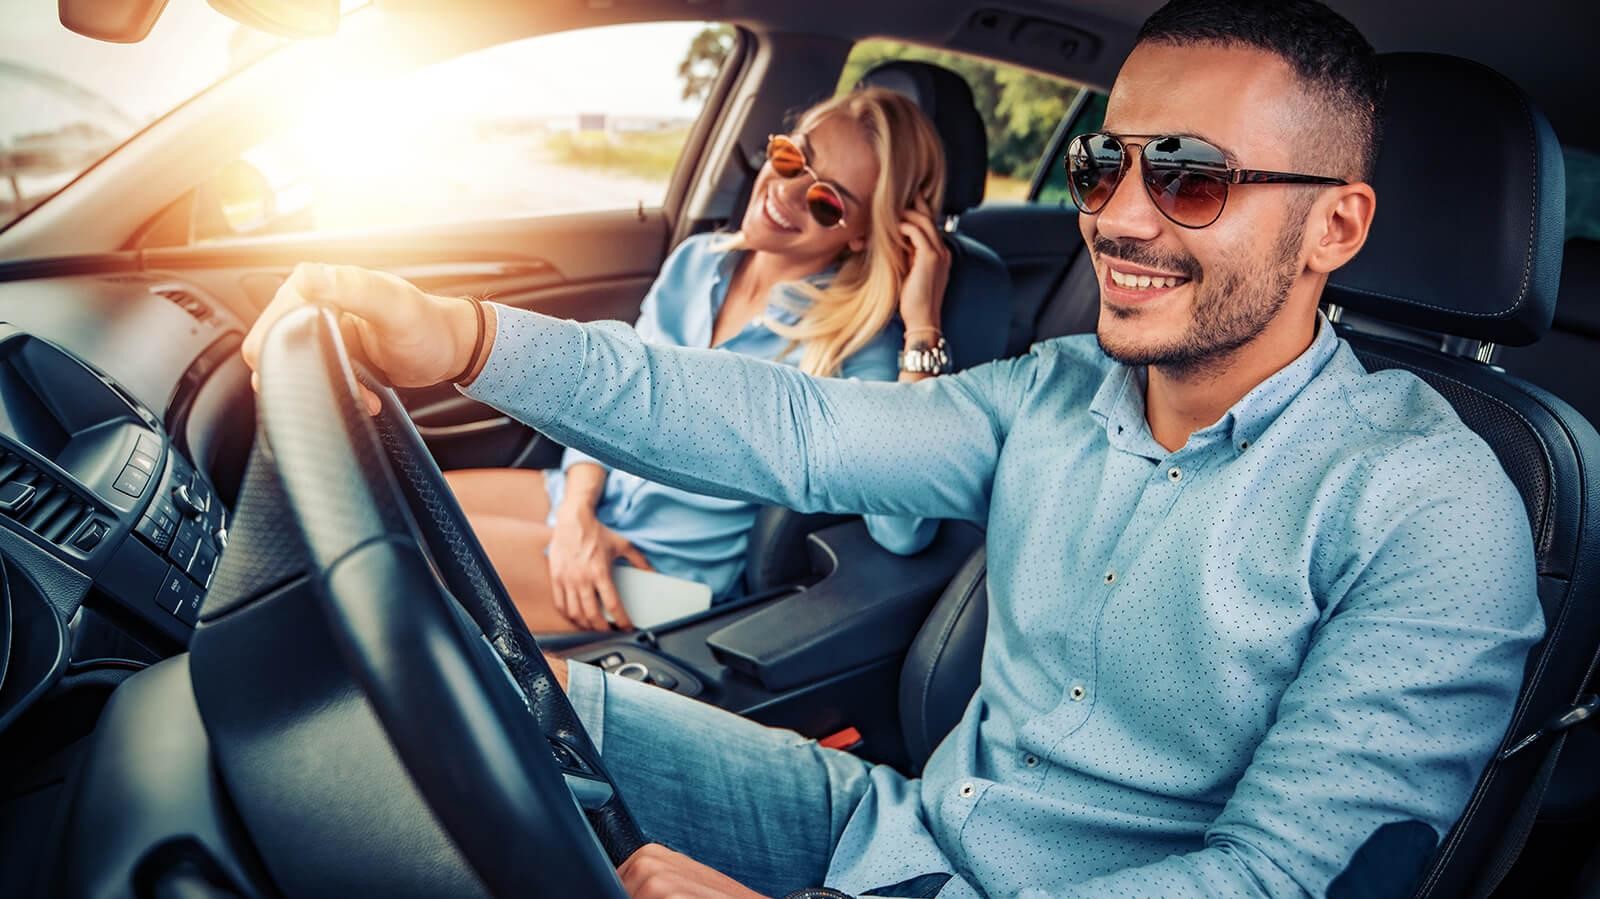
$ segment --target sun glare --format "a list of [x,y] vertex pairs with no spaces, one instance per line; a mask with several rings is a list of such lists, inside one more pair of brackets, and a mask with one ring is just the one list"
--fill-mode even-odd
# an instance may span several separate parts
[[[591,208],[623,208],[658,202],[699,103],[684,101],[677,70],[691,37],[705,26],[697,22],[614,27],[543,36],[493,47],[422,68],[411,68],[402,56],[351,53],[334,38],[318,49],[303,82],[312,92],[297,124],[243,155],[273,187],[279,211],[308,207],[317,230],[341,230]],[[626,68],[605,62],[618,57],[631,60]]]

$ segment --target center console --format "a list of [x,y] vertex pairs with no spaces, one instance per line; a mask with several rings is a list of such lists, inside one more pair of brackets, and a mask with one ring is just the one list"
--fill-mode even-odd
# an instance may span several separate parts
[[109,378],[54,344],[9,325],[0,325],[0,521],[7,546],[28,545],[33,551],[13,554],[21,565],[65,565],[111,599],[121,613],[179,645],[186,643],[226,538],[226,515],[209,480],[169,443],[155,414]]

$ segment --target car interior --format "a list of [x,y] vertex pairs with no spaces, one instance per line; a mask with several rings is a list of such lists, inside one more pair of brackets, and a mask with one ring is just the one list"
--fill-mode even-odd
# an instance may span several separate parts
[[[930,56],[876,62],[855,80],[911,96],[936,125],[949,163],[942,222],[953,261],[942,313],[957,370],[1025,353],[1035,341],[1094,331],[1100,294],[1058,166],[1067,139],[1096,126],[1118,67],[1157,0],[884,0],[872,3],[670,0],[550,5],[487,0],[382,0],[345,14],[338,40],[347,59],[381,48],[406,71],[540,35],[659,22],[717,22],[730,38],[656,204],[341,231],[295,231],[201,240],[219,173],[290,124],[329,73],[317,41],[291,41],[162,116],[0,231],[0,894],[8,896],[623,895],[611,871],[641,840],[601,760],[539,658],[541,650],[599,666],[914,773],[961,716],[977,685],[988,603],[982,529],[946,521],[925,551],[900,557],[877,546],[860,518],[764,508],[750,537],[742,590],[705,611],[643,631],[528,635],[438,473],[464,467],[553,467],[560,445],[447,386],[394,390],[348,356],[332,318],[311,312],[274,329],[257,394],[238,351],[246,330],[297,262],[316,261],[382,268],[438,293],[461,293],[576,320],[632,319],[662,260],[688,235],[737,226],[766,137],[797,110],[834,92],[857,44],[880,38],[1012,66],[1081,86],[1050,127],[1023,196],[993,201],[986,94]],[[1427,381],[1493,449],[1526,502],[1547,635],[1530,655],[1513,719],[1465,810],[1419,881],[1392,895],[1600,897],[1600,743],[1592,726],[1600,612],[1600,389],[1582,370],[1600,347],[1600,211],[1600,149],[1598,11],[1586,1],[1526,0],[1514,15],[1486,2],[1331,0],[1379,49],[1389,84],[1375,185],[1380,207],[1367,247],[1329,282],[1323,312],[1370,370],[1405,369]],[[353,404],[352,378],[379,392],[385,407],[370,424]]]

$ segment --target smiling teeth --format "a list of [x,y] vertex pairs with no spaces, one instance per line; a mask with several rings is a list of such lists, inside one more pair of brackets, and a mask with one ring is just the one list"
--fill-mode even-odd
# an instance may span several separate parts
[[770,193],[765,199],[765,208],[768,215],[783,228],[797,230],[795,225],[785,217],[772,201]]
[[1175,287],[1182,279],[1176,277],[1123,274],[1113,269],[1110,272],[1111,278],[1117,286],[1130,289],[1161,289]]

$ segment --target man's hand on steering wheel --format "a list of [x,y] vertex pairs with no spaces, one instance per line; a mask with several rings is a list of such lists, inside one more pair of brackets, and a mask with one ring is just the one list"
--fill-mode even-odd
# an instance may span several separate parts
[[[382,272],[351,266],[304,263],[297,265],[253,325],[243,343],[242,356],[253,371],[258,371],[262,341],[272,325],[292,310],[308,304],[320,304],[338,310],[347,345],[359,346],[369,361],[397,387],[421,387],[443,382],[460,374],[469,363],[478,335],[477,314],[470,301],[428,294],[401,278]],[[361,389],[369,411],[377,412],[378,398],[365,388]],[[257,374],[251,380],[259,388]]]

